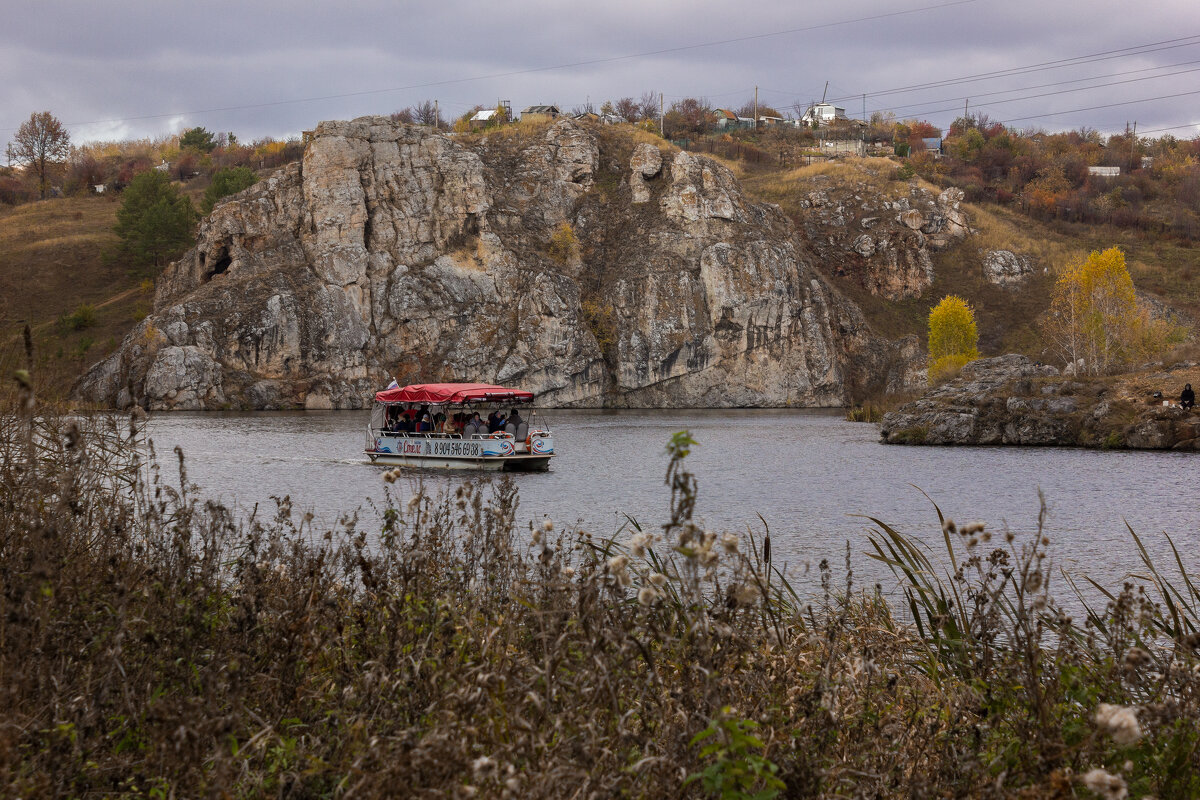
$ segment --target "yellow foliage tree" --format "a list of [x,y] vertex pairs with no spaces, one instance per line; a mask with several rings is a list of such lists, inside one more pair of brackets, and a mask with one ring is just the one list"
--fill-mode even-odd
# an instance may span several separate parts
[[979,357],[977,346],[978,340],[977,327],[973,311],[966,301],[956,295],[947,295],[931,311],[929,317],[929,339],[928,343],[930,363],[928,374],[931,382],[953,375],[967,363]]
[[565,265],[578,255],[578,241],[573,229],[569,222],[562,222],[552,233],[550,243],[550,254],[553,259],[560,264]]
[[1102,252],[1093,251],[1087,258],[1069,266],[1058,278],[1049,313],[1043,325],[1043,332],[1049,346],[1069,364],[1078,364],[1082,359],[1082,370],[1094,374],[1102,374],[1117,366],[1136,360],[1153,358],[1181,339],[1181,331],[1166,321],[1154,318],[1146,308],[1139,304],[1123,252],[1116,246]]

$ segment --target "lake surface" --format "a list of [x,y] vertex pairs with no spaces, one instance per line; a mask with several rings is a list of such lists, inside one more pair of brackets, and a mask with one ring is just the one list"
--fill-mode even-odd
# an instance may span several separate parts
[[[944,552],[935,510],[920,488],[955,521],[983,520],[997,533],[1007,526],[1019,534],[1036,530],[1040,487],[1049,507],[1046,529],[1056,563],[1112,586],[1140,564],[1124,522],[1134,528],[1165,567],[1170,556],[1162,531],[1171,533],[1190,571],[1199,570],[1200,455],[1040,448],[952,448],[881,446],[876,425],[846,422],[839,412],[780,410],[671,410],[667,411],[547,411],[558,454],[549,473],[514,474],[521,495],[521,519],[551,518],[561,527],[577,524],[600,535],[615,533],[628,513],[647,527],[660,525],[668,516],[669,494],[663,482],[667,459],[664,448],[672,433],[687,428],[699,443],[686,462],[700,484],[696,516],[709,528],[762,532],[761,514],[770,526],[776,564],[813,565],[827,557],[841,573],[848,540],[857,582],[892,584],[887,572],[864,556],[871,523],[855,515],[872,515]],[[373,519],[366,501],[384,502],[383,468],[369,464],[362,455],[367,412],[258,412],[155,415],[147,426],[163,464],[176,444],[184,449],[189,477],[206,494],[248,511],[256,505],[273,512],[272,495],[290,495],[297,511],[313,510],[317,522],[332,527],[340,514],[364,507],[364,520]],[[392,487],[403,503],[422,480],[427,488],[455,487],[471,474],[415,471]]]

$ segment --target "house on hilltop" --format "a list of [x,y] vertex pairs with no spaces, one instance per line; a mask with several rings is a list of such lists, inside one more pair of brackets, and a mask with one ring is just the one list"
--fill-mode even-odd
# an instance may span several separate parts
[[815,122],[819,125],[828,125],[838,120],[847,119],[845,109],[829,103],[820,103],[809,106],[801,118],[802,122],[810,126]]
[[556,105],[532,105],[522,110],[520,118],[523,121],[546,120],[554,120],[561,116],[561,111]]
[[499,108],[493,108],[489,109],[484,109],[477,112],[469,118],[468,123],[472,130],[491,126],[507,122],[507,116]]
[[721,130],[732,129],[741,127],[741,122],[737,114],[730,110],[726,109],[715,109],[714,114],[716,118],[716,127]]

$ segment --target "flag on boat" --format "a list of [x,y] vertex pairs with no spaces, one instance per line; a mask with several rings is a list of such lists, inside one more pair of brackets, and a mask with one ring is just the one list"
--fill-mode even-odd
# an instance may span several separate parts
[[394,377],[388,386],[387,385],[387,390],[398,388],[398,382]]

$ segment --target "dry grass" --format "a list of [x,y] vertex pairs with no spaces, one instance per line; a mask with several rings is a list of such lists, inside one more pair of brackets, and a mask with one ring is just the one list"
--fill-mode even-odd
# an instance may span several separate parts
[[671,438],[666,525],[604,538],[547,524],[518,530],[514,486],[469,482],[443,497],[402,496],[375,515],[349,514],[336,532],[316,529],[282,497],[276,510],[244,521],[196,495],[180,452],[170,468],[156,462],[135,415],[126,429],[110,417],[66,419],[36,405],[24,385],[0,413],[0,675],[0,785],[7,796],[242,797],[610,797],[1067,797],[1084,785],[1078,775],[1103,767],[1137,796],[1192,797],[1200,790],[1200,662],[1196,655],[1199,594],[1187,580],[1142,564],[1146,577],[1105,595],[1076,623],[1053,600],[1048,550],[1041,529],[1019,536],[943,521],[947,553],[941,561],[879,520],[870,540],[875,556],[896,571],[902,604],[854,587],[849,546],[843,575],[822,562],[820,592],[801,598],[771,562],[768,537],[702,531],[690,520],[698,486],[684,466],[692,441],[684,432]]
[[[124,264],[105,258],[117,240],[111,230],[119,204],[116,196],[55,199],[0,210],[0,364],[13,359],[20,348],[20,330],[26,322],[32,326],[41,392],[61,396],[84,370],[114,347],[141,315],[150,310],[150,293],[139,289],[143,279],[130,273]],[[80,330],[58,324],[58,320],[85,305],[95,308],[95,322]]]

